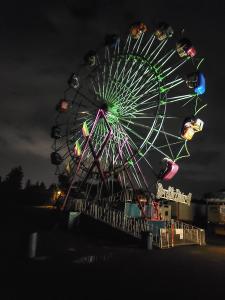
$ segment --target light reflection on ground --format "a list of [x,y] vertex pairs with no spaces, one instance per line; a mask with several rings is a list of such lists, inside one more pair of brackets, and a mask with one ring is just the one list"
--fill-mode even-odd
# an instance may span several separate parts
[[73,263],[80,264],[89,264],[103,262],[107,261],[112,257],[112,253],[105,255],[100,255],[102,256],[98,255],[99,256],[94,255],[90,255],[81,257],[74,260],[73,259]]

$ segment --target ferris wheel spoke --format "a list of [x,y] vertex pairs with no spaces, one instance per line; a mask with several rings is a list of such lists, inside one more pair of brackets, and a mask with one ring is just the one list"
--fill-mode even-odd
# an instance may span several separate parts
[[120,38],[118,38],[116,42],[116,44],[114,50],[114,56],[115,56],[120,53]]
[[[114,62],[112,60],[112,62],[109,68],[109,76],[108,78],[104,78],[106,77],[106,64],[104,64],[103,75],[102,87],[103,93],[103,99],[107,100],[105,99],[107,99],[107,94],[108,84],[110,81],[111,74],[112,68]],[[114,57],[115,55],[115,50],[114,52]],[[115,49],[116,51],[116,48]]]
[[[158,86],[158,82],[153,81],[153,84],[148,87],[148,89],[144,90],[143,91],[144,87],[146,86],[146,82],[141,86],[133,96],[134,98],[135,96],[135,101],[137,101],[142,97],[150,93],[155,91],[155,92],[159,93],[158,88],[155,90],[154,89],[155,86]],[[142,92],[141,94],[138,93],[142,90],[143,90]]]
[[121,121],[126,122],[126,123],[134,125],[139,127],[144,128],[148,130],[149,130],[149,126],[136,122],[130,121],[132,120],[121,119]]
[[164,130],[160,130],[154,129],[153,130],[158,132],[166,136],[169,136],[179,140],[184,140],[182,138],[176,135],[169,133]]
[[[131,86],[125,84],[119,83],[115,83],[116,89],[115,88],[114,93],[111,94],[112,99],[114,99],[113,103],[117,103],[122,100],[127,99],[133,98],[133,96],[135,91],[131,89]],[[141,80],[140,78],[139,81]]]
[[102,86],[102,96],[104,100],[105,98],[105,78],[106,66],[104,63],[103,72],[102,77],[103,75],[102,83],[103,81]]
[[126,130],[122,125],[121,123],[120,126],[121,133],[122,131],[124,134],[125,137],[126,135],[126,138],[130,139],[128,140],[132,142],[132,146],[134,147],[135,151],[138,151],[139,150],[139,146],[136,145],[136,144],[130,136],[130,135],[127,134]]
[[123,52],[129,52],[130,45],[131,41],[131,37],[132,36],[128,35],[126,40],[125,45],[123,49]]
[[153,101],[154,98],[159,97],[159,93],[157,91],[150,97],[149,97],[146,99],[145,100],[143,99],[144,95],[141,96],[134,99],[132,103],[127,103],[127,110],[128,112],[131,107],[131,109],[135,108],[136,110],[137,106],[140,112],[142,108],[143,105],[145,109],[147,105],[153,106],[151,105],[156,104],[160,101],[159,100],[155,100]]
[[[161,100],[160,102],[160,106],[165,106],[163,105],[171,104],[176,102],[183,101],[189,98],[192,98],[193,96],[193,94],[188,94],[190,95],[182,95],[182,96],[166,98],[166,100]],[[148,109],[152,109],[158,107],[158,104],[151,103],[152,105],[147,108],[141,109],[138,111],[141,112],[146,111]]]
[[112,70],[114,62],[114,61],[113,59],[109,67],[109,72],[106,85],[105,92],[106,90],[105,94],[105,98],[107,101],[109,97],[108,95],[110,87],[112,83],[112,79],[111,81],[112,75]]
[[[79,91],[78,94],[83,98],[89,102],[87,103],[91,103],[94,107],[98,108],[98,107],[94,101]],[[87,107],[86,104],[85,107]]]
[[173,80],[163,84],[161,87],[163,89],[167,88],[169,86],[170,88],[170,86],[174,87],[178,85],[179,84],[183,83],[184,81],[184,79],[180,77],[177,78]]
[[[133,172],[130,172],[130,173],[135,180],[139,188],[140,186],[141,188],[141,183],[139,177],[137,173],[137,171],[134,165],[131,165],[130,169],[133,169]],[[127,145],[125,144],[126,149],[127,147]],[[122,155],[121,158],[123,157]]]
[[[150,142],[146,139],[144,144],[148,144],[149,146],[153,148],[159,152],[164,155],[164,156],[169,158],[167,154],[162,151],[158,148],[153,145],[154,144]],[[122,124],[120,124],[133,134],[141,140],[143,141],[143,138],[136,132],[127,126],[126,126]],[[148,150],[149,152],[149,147],[146,152],[145,150],[145,152],[144,156],[147,152]]]
[[121,59],[117,60],[119,59],[115,60],[116,61],[115,70],[114,69],[113,74],[111,78],[110,77],[111,82],[109,87],[108,90],[107,95],[110,95],[115,87],[114,87],[113,83],[116,82],[121,75],[121,71],[118,75],[119,69],[123,61]]
[[[190,155],[190,154],[187,147],[187,141],[185,141],[184,145],[181,147],[175,159],[175,161],[180,160],[178,159],[189,157]],[[185,155],[181,155],[181,154],[184,149],[185,149],[186,153]]]
[[110,52],[108,47],[106,47],[105,50],[105,58],[107,62],[107,64],[110,64],[111,62],[111,57]]
[[134,52],[135,48],[139,45],[140,41],[143,36],[143,32],[140,37],[137,39],[132,41],[134,41],[133,44],[133,48],[129,51]]
[[99,73],[97,71],[96,77],[98,89],[97,91],[97,95],[100,95],[98,96],[102,97],[102,93],[100,79]]
[[171,67],[163,71],[162,71],[161,75],[163,75],[163,79],[164,79],[173,73],[179,68],[185,64],[186,63],[187,63],[190,58],[188,57],[182,61],[177,65],[175,67]]
[[[114,77],[114,83],[115,83],[113,88],[109,91],[109,93],[111,97],[115,94],[115,89],[116,91],[117,87],[116,83],[119,82],[122,84],[126,85],[125,81],[123,81],[127,78],[129,78],[132,70],[135,65],[135,62],[133,61],[131,66],[127,71],[125,75],[124,73],[126,69],[126,67],[129,62],[129,61],[130,60],[126,59],[123,67],[122,70],[119,75]],[[122,61],[122,59],[119,60]]]
[[[133,139],[129,136],[129,140],[133,146],[135,150],[140,156],[140,157],[137,161],[141,160],[142,159],[146,162],[151,169],[151,170],[156,177],[156,172],[155,174],[153,167],[146,157],[146,156],[141,153],[140,151],[140,147],[137,146]],[[121,130],[124,131],[124,130],[121,126]]]
[[[184,144],[184,140],[182,141],[181,141],[170,143],[170,146],[176,146],[182,144]],[[162,145],[159,146],[158,144],[157,147],[159,149],[163,149],[168,147],[168,145],[166,144]]]
[[112,98],[114,99],[114,103],[117,103],[121,101],[122,100],[123,102],[126,98],[127,101],[132,101],[130,100],[134,98],[134,93],[135,91],[131,89],[131,87],[130,86],[126,86],[126,85],[121,86],[117,84],[115,85],[117,85],[117,89],[113,95],[112,93]]
[[132,175],[136,182],[139,188],[141,188],[142,187],[139,177],[135,168],[134,166],[133,168],[134,172],[132,172]]
[[[133,97],[134,97],[136,101],[140,99],[142,97],[155,91],[159,93],[158,88],[154,90],[153,87],[158,86],[158,82],[156,82],[155,77],[154,79],[152,75],[151,77],[148,81],[144,82],[141,86],[135,89],[134,92],[136,92]],[[150,84],[150,85],[147,84],[151,83]]]
[[[174,155],[172,151],[172,149],[168,140],[168,137],[166,136],[171,136],[171,134],[168,134],[168,133],[164,131],[164,127],[163,129],[163,133],[167,143],[171,156],[174,161]],[[180,137],[177,137],[175,138],[180,139]]]
[[[136,112],[135,115],[134,119],[155,119],[155,115],[149,116],[143,116],[146,115],[145,113],[141,113]],[[142,116],[138,116],[139,114],[143,115]]]
[[151,46],[152,46],[155,39],[155,36],[152,34],[148,41],[145,45],[140,53],[141,55],[143,52],[143,56],[146,57],[151,48]]
[[142,141],[143,141],[143,137],[136,132],[128,126],[127,126],[121,122],[121,126],[126,130],[124,131],[129,131],[130,132],[137,137]]
[[183,107],[184,107],[192,101],[196,99],[196,95],[192,95],[194,96],[190,98],[188,98],[189,100],[185,102],[182,106]]
[[105,95],[105,99],[107,100],[111,98],[111,94],[113,89],[115,88],[115,84],[114,84],[116,80],[117,75],[119,67],[121,63],[121,61],[117,61],[116,63],[115,70],[113,70],[113,72],[109,78],[108,76],[108,82],[110,82],[107,86],[106,92]]
[[169,52],[159,60],[158,61],[156,64],[157,69],[162,69],[162,68],[174,55],[175,53],[176,55],[176,50],[172,50]]
[[[147,77],[148,72],[149,74],[149,70],[148,68],[144,68],[145,63],[146,63],[145,61],[141,61],[138,65],[137,63],[135,64],[139,67],[134,71],[133,70],[133,75],[128,77],[127,78],[126,82],[123,84],[130,89],[132,88],[133,89],[133,93],[140,90],[141,89],[143,89],[144,85],[146,85],[154,81],[154,74],[150,74],[152,75]],[[138,86],[139,82],[143,82],[144,83]],[[124,97],[125,99],[127,96],[127,94],[125,94]],[[136,80],[137,74],[138,76],[138,80]],[[140,70],[141,70],[141,74],[140,75]],[[144,69],[142,70],[140,69]]]
[[161,148],[155,147],[152,143],[152,146],[151,144],[152,148],[161,154],[166,158],[170,158],[169,159],[171,158],[167,155],[169,154],[167,154],[160,149]]
[[[90,110],[84,111],[82,111],[76,112],[76,116],[72,116],[75,118],[77,115],[77,118],[75,119],[79,120],[92,121],[95,115],[96,111],[96,109],[92,110],[88,109]],[[81,115],[80,117],[78,116]]]
[[[133,55],[130,57],[134,57],[133,61],[132,68],[128,71],[130,71],[126,77],[127,78],[125,82],[123,80],[122,83],[130,88],[134,85],[133,83],[138,73],[144,66],[147,63],[148,68],[150,66],[148,62],[144,59],[137,55]],[[146,75],[149,71],[149,70],[145,68],[144,71],[140,77],[140,73],[139,75],[139,79]],[[153,74],[146,82],[146,84],[151,82]],[[133,75],[131,77],[129,76],[131,71],[131,69],[133,72]],[[136,67],[137,65],[137,70],[132,70],[134,68],[133,67]],[[139,61],[139,63],[136,62]],[[129,85],[127,84],[130,83]],[[136,82],[135,83],[136,85]]]
[[161,87],[160,88],[160,92],[163,93],[170,91],[170,90],[184,82],[184,80],[180,78],[181,79],[177,79],[171,82],[165,84]]
[[135,44],[135,45],[132,50],[132,52],[137,52],[138,53],[140,46],[141,46],[144,34],[143,32],[141,35],[142,36],[140,36]]
[[[132,98],[129,98],[129,96],[126,100],[122,98],[123,99],[125,104],[128,105],[131,101],[131,105],[133,105],[140,99],[148,94],[153,91],[153,87],[157,85],[157,83],[155,83],[155,84],[149,87],[149,89],[144,92],[142,92],[142,93],[138,95],[139,91],[140,92],[142,88],[142,85],[139,89],[137,93],[136,91],[136,94],[132,95]],[[159,90],[155,91],[155,95],[158,95],[158,91]]]
[[[174,102],[185,101],[183,100],[194,98],[192,97],[196,95],[193,94],[189,94],[185,95],[171,97],[168,97],[167,100],[167,104],[176,103]],[[164,104],[163,102],[162,104]]]
[[[90,107],[86,104],[88,103],[78,103],[80,104],[72,105],[74,108],[75,109],[84,108],[82,109],[90,110]],[[72,114],[76,115],[77,114],[77,110],[75,113]],[[85,100],[87,100],[86,98]]]
[[[146,77],[147,72],[146,71],[140,75],[139,76],[138,80],[135,80],[137,75],[139,71],[138,69],[134,74],[133,76],[135,77],[131,78],[133,77],[129,78],[132,79],[131,81],[126,83],[127,88],[126,92],[124,96],[124,98],[127,98],[127,94],[129,90],[131,90],[132,87],[132,92],[134,95],[134,96],[149,83],[151,83],[153,80],[154,82],[153,75],[145,81],[142,79]],[[143,82],[143,84],[139,85],[140,82]],[[120,96],[123,96],[123,92],[122,95]],[[129,84],[127,83],[131,83]]]
[[[131,58],[132,62],[132,63],[130,67],[127,71],[125,75],[122,79],[121,77],[121,83],[122,83],[126,85],[129,84],[127,83],[131,80],[130,76],[132,70],[133,71],[133,75],[137,70],[139,70],[143,67],[146,62],[146,60],[141,59],[139,55],[130,54],[129,56],[128,53],[125,57],[125,63],[124,68],[130,60]],[[123,70],[119,75],[117,79],[118,80],[119,80],[122,73],[124,76],[124,74]],[[137,61],[141,62],[138,65]],[[134,78],[133,76],[132,74],[132,78]],[[123,80],[127,79],[126,80],[126,81]]]
[[[158,107],[160,100],[150,101],[151,100],[157,97],[159,97],[158,93],[156,93],[151,97],[150,97],[145,101],[140,102],[136,102],[136,101],[132,104],[131,104],[126,107],[126,111],[125,109],[121,110],[123,114],[128,115],[126,116],[133,114],[134,117],[136,114],[140,114],[145,111],[145,112],[149,110],[150,111],[154,108]],[[141,99],[139,100],[141,101]]]
[[[158,56],[161,52],[165,46],[168,40],[167,39],[163,41],[162,41],[157,48],[153,51],[149,57],[150,58],[153,56],[153,57],[151,60],[151,63],[155,62],[154,61]],[[155,55],[154,56],[153,55],[154,53]],[[153,52],[156,52],[156,54],[155,53]]]

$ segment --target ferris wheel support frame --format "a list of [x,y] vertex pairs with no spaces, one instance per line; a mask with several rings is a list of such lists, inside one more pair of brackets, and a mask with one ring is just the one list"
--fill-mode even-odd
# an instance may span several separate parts
[[[72,189],[75,181],[76,181],[76,177],[79,173],[82,161],[85,153],[88,146],[94,159],[85,177],[81,183],[79,189],[86,183],[88,178],[92,172],[95,166],[96,166],[100,175],[102,182],[108,191],[108,187],[106,183],[106,177],[101,167],[100,160],[102,154],[110,139],[113,138],[113,131],[106,118],[105,113],[103,109],[99,109],[92,127],[91,131],[89,135],[85,137],[86,141],[85,140],[84,151],[80,157],[76,168],[74,164],[75,171],[65,198],[61,210],[64,211],[68,202],[69,196]],[[92,143],[91,138],[93,134],[97,124],[100,118],[103,118],[106,125],[108,129],[108,132],[105,136],[105,138],[99,150],[96,152]],[[133,151],[130,144],[129,145],[128,137],[126,137],[122,144],[123,145],[118,145],[117,149],[118,155],[117,153],[116,159],[120,158],[123,162],[123,147],[126,145],[133,157],[134,155]],[[134,188],[133,184],[129,173],[127,160],[123,165],[122,171],[124,170],[133,190]],[[134,157],[135,163],[137,166],[138,171],[142,178],[145,186],[148,192],[148,186],[146,180],[142,171],[135,157]]]

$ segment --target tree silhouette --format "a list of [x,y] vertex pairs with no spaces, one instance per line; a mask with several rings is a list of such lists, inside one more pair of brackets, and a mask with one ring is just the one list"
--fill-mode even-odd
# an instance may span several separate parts
[[43,181],[42,181],[39,186],[40,191],[46,191],[46,187]]
[[0,188],[2,199],[7,200],[3,202],[5,206],[10,207],[20,205],[36,205],[49,204],[51,200],[51,190],[47,189],[43,181],[38,181],[33,184],[29,178],[26,182],[24,188],[22,187],[22,183],[24,175],[23,170],[21,166],[13,167],[10,172],[5,176],[3,180],[2,180],[0,175]]
[[2,183],[4,189],[11,192],[14,192],[18,191],[22,189],[22,182],[24,175],[23,171],[21,166],[17,166],[19,167],[12,168],[12,170],[7,174],[5,179]]
[[28,179],[25,185],[25,190],[30,190],[32,185],[31,186],[31,181],[32,180]]

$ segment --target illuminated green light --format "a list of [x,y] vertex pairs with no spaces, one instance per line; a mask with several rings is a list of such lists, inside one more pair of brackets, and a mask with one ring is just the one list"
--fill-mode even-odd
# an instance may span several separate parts
[[111,103],[107,105],[107,120],[110,124],[114,124],[119,122],[119,106],[115,104]]
[[132,160],[131,159],[128,161],[128,165],[129,164],[133,166],[134,164]]
[[163,77],[160,75],[157,76],[159,82],[162,82],[163,81]]
[[164,93],[168,90],[166,88],[162,87],[160,87],[160,93]]

